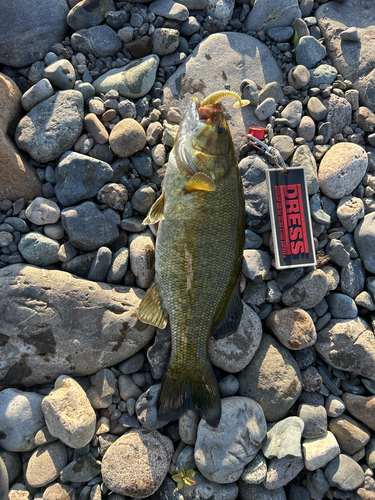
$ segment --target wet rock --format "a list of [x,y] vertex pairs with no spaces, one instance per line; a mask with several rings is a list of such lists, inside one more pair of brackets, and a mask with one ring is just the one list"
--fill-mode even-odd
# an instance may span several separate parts
[[239,395],[252,398],[259,403],[263,410],[268,422],[276,421],[285,416],[287,412],[297,399],[301,392],[302,388],[302,382],[300,372],[298,367],[288,350],[283,347],[280,343],[268,335],[264,334],[259,348],[250,363],[240,372],[239,377],[240,384]]
[[[136,321],[136,314],[143,292],[136,288],[115,287],[102,283],[98,285],[61,271],[46,270],[22,264],[17,264],[0,270],[0,302],[2,310],[10,311],[2,319],[2,332],[4,340],[9,339],[7,351],[2,357],[3,367],[1,372],[0,387],[23,383],[29,385],[46,383],[64,373],[85,375],[95,373],[105,366],[112,366],[136,353],[151,340],[155,329]],[[40,304],[30,320],[26,304],[31,296]],[[40,282],[46,283],[47,289],[40,289]],[[35,332],[43,331],[42,337]],[[24,355],[26,349],[30,352]]]
[[[266,434],[266,423],[262,409],[256,402],[248,398],[234,396],[222,400],[222,416],[218,428],[213,430],[202,418],[198,427],[197,441],[195,445],[195,461],[200,472],[208,479],[220,483],[229,483],[235,481],[241,476],[245,464],[251,461],[257,453]],[[215,455],[209,452],[215,448]],[[227,459],[229,452],[232,459]]]

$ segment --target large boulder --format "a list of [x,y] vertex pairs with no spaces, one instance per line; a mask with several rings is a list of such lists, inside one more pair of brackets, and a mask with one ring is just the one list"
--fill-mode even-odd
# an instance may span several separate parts
[[0,269],[0,349],[2,362],[0,372],[0,388],[19,385],[28,386],[50,382],[62,374],[77,375],[86,375],[95,373],[103,367],[110,366],[130,357],[137,352],[151,340],[155,328],[137,321],[137,310],[144,293],[141,289],[110,285],[83,280],[66,272],[45,269],[23,264],[17,264]]

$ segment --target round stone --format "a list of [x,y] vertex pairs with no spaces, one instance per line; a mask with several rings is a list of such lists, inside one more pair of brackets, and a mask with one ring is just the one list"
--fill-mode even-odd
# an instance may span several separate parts
[[109,143],[111,148],[114,153],[121,157],[128,157],[141,150],[146,146],[146,134],[142,126],[136,121],[130,118],[122,120],[113,128],[109,138]]
[[24,259],[29,263],[38,266],[45,266],[59,262],[58,254],[60,246],[58,242],[39,233],[28,233],[27,235],[23,236],[18,246],[18,248]]
[[133,195],[131,201],[133,208],[141,214],[146,215],[156,199],[156,194],[152,187],[145,185],[138,189]]
[[159,488],[165,477],[168,471],[169,465],[174,451],[172,441],[167,437],[162,435],[157,431],[151,431],[133,429],[120,437],[109,447],[104,456],[102,462],[102,476],[104,484],[112,491],[121,495],[126,495],[138,498],[145,498],[152,494]]
[[292,128],[296,128],[299,124],[302,118],[303,106],[301,102],[296,100],[289,103],[284,109],[281,113],[281,117],[287,120],[287,125]]
[[50,200],[41,197],[37,197],[28,207],[26,210],[26,216],[29,221],[33,223],[38,225],[53,224],[59,220],[60,216],[60,209],[56,203]]
[[304,66],[302,65],[298,65],[293,68],[291,68],[288,74],[288,81],[289,85],[290,85],[296,89],[299,89],[305,86],[309,83],[310,79],[310,73],[308,69]]
[[59,240],[63,238],[65,234],[65,232],[61,222],[58,222],[54,224],[48,224],[44,226],[44,232],[46,236],[55,240]]
[[308,102],[307,105],[308,110],[313,120],[317,121],[317,122],[322,120],[326,117],[327,113],[327,109],[317,97],[311,97]]
[[320,164],[318,175],[318,179],[321,190],[327,196],[332,199],[340,199],[348,195],[358,186],[366,172],[368,160],[365,150],[360,146],[356,144],[346,142],[333,145],[324,156]]
[[316,332],[315,327],[310,315],[305,311],[296,307],[289,307],[274,311],[266,318],[266,324],[284,346],[292,350],[300,350],[314,344],[316,340]]
[[90,441],[95,433],[96,421],[96,415],[82,387],[73,378],[63,375],[56,379],[54,390],[49,393],[43,400],[42,405],[42,409],[48,429],[51,435],[60,439],[63,443],[72,448],[81,448],[87,445]]
[[[293,140],[290,136],[286,135],[275,135],[271,140],[270,145],[278,149],[284,161],[288,158],[293,154],[294,150],[294,144]],[[293,124],[297,125],[298,120],[294,117],[290,119],[293,119]]]
[[297,128],[297,132],[298,136],[303,138],[308,142],[312,141],[314,137],[315,133],[315,124],[312,118],[306,115],[307,116],[303,116]]
[[73,89],[76,79],[74,67],[72,66],[71,62],[65,59],[61,59],[51,64],[44,69],[43,76],[48,79],[51,83],[57,87],[62,90],[66,90]]
[[35,488],[40,488],[50,483],[54,480],[59,477],[61,470],[67,465],[68,459],[68,452],[67,448],[64,444],[55,441],[41,446],[33,453],[28,462],[25,476],[28,484]]

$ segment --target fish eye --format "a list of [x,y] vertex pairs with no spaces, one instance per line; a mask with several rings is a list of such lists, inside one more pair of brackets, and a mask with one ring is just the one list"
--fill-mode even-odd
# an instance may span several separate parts
[[218,131],[216,132],[220,135],[224,133],[225,131],[225,127],[221,125],[219,125],[216,130]]

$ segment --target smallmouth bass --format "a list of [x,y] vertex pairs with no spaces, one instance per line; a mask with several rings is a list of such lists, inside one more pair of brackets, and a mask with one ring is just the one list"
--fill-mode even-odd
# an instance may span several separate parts
[[197,410],[210,426],[217,427],[221,416],[221,404],[216,379],[208,357],[208,343],[211,335],[220,338],[236,331],[242,315],[242,305],[239,293],[238,282],[243,252],[245,229],[245,213],[243,189],[229,128],[218,100],[224,97],[233,97],[238,100],[233,107],[240,107],[249,104],[232,91],[219,91],[200,102],[197,96],[193,96],[183,118],[167,166],[163,186],[163,193],[154,204],[143,224],[160,222],[157,236],[155,260],[155,279],[142,300],[138,314],[141,321],[163,329],[170,320],[172,339],[172,349],[170,361],[164,376],[158,407],[158,416],[166,420],[174,420],[182,416],[188,409]]

